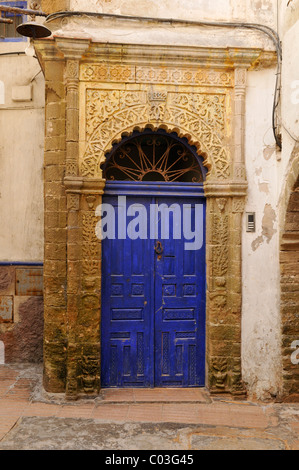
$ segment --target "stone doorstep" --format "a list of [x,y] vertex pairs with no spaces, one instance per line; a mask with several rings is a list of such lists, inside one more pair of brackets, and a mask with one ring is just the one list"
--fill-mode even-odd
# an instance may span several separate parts
[[158,403],[202,403],[207,404],[212,402],[209,392],[205,389],[165,389],[161,388],[147,389],[102,389],[99,399],[96,399],[98,405],[111,404],[127,404]]

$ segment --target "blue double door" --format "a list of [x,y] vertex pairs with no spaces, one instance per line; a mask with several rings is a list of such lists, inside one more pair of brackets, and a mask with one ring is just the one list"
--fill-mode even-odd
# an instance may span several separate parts
[[[102,387],[195,387],[204,386],[205,379],[205,198],[162,195],[129,195],[120,199],[117,195],[105,195],[103,202],[113,207],[115,215],[115,224],[109,236],[102,241],[102,319],[101,323],[102,351],[101,361],[102,367]],[[196,249],[186,249],[190,239],[185,237],[186,223],[190,225],[189,230],[199,231]],[[175,204],[176,211],[168,211],[169,220],[163,213],[151,211],[150,205],[156,208],[164,204],[166,208]],[[124,213],[131,214],[126,216],[127,235],[124,232]],[[115,238],[110,237],[114,229]],[[142,213],[142,218],[136,219]]]

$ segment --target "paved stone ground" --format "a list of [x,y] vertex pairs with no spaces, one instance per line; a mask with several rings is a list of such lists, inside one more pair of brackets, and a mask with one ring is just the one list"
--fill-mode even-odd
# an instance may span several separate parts
[[299,450],[299,404],[262,403],[245,401],[233,401],[225,397],[211,398],[206,391],[193,389],[185,390],[105,390],[100,397],[93,399],[82,399],[74,403],[66,402],[63,395],[50,395],[45,393],[41,386],[41,366],[23,365],[0,366],[0,450],[116,450],[120,451],[139,450]]

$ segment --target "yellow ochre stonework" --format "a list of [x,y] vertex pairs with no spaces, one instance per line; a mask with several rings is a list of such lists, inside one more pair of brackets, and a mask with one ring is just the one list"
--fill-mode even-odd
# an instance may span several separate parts
[[121,47],[90,43],[89,39],[56,39],[35,41],[36,49],[45,74],[46,84],[45,195],[45,224],[44,297],[45,319],[44,348],[44,385],[48,392],[65,392],[68,399],[75,399],[81,394],[98,394],[101,386],[100,374],[101,288],[101,244],[95,235],[96,216],[95,209],[101,201],[105,185],[100,167],[114,143],[137,130],[141,131],[147,128],[175,132],[197,148],[209,172],[204,186],[207,203],[206,248],[207,270],[206,352],[207,372],[207,386],[211,392],[245,395],[241,374],[241,250],[242,218],[247,190],[244,156],[244,129],[246,72],[255,62],[262,66],[262,51],[254,49],[237,50],[178,47],[164,47],[162,57],[155,46]]

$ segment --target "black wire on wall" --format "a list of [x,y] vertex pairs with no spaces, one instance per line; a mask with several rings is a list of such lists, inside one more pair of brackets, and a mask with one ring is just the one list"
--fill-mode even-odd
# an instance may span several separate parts
[[273,29],[268,26],[254,23],[232,22],[220,22],[198,21],[162,18],[120,15],[105,13],[100,13],[81,11],[64,11],[51,14],[46,18],[46,22],[70,16],[91,16],[99,18],[105,18],[125,20],[163,23],[173,25],[182,25],[216,27],[223,27],[239,29],[246,29],[259,31],[267,35],[272,41],[274,43],[277,54],[277,68],[275,88],[274,99],[272,114],[272,128],[276,144],[280,149],[282,148],[281,135],[278,134],[277,116],[276,112],[280,101],[280,84],[281,68],[282,52],[280,39],[278,33]]

